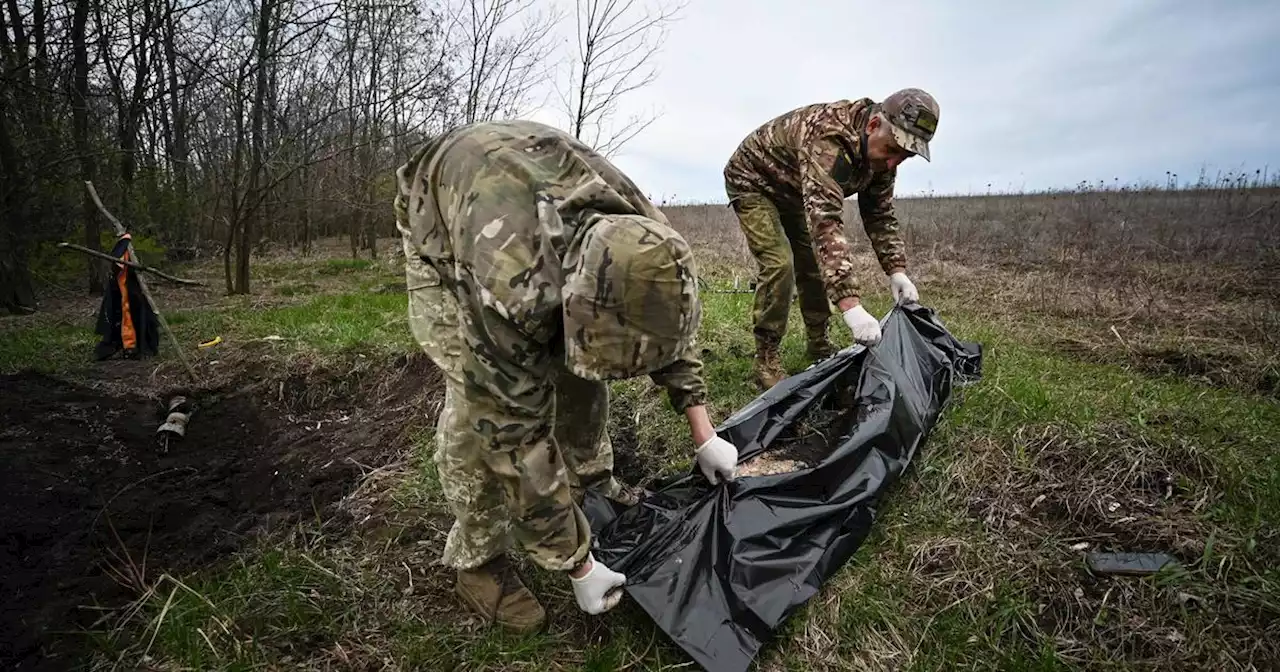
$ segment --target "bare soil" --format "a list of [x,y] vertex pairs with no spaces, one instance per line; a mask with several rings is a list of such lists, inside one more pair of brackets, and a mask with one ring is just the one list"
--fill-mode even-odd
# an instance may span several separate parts
[[[112,392],[124,385],[102,386],[28,373],[0,376],[0,412],[6,420],[0,431],[0,518],[3,522],[0,550],[0,667],[22,670],[67,669],[76,665],[86,643],[74,633],[92,625],[97,617],[132,600],[138,588],[166,572],[174,574],[216,562],[260,533],[274,531],[308,518],[339,528],[351,524],[334,506],[357,485],[363,473],[392,461],[407,448],[400,435],[412,420],[431,421],[429,396],[436,393],[440,375],[425,358],[402,358],[361,379],[375,381],[376,388],[350,384],[351,376],[294,374],[248,388],[257,392],[196,391],[198,405],[185,434],[163,451],[155,433],[165,416],[164,397]],[[338,385],[343,394],[321,393]]]

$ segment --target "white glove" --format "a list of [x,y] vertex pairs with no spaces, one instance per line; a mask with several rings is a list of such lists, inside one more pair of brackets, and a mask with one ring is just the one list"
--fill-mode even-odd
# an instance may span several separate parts
[[736,476],[736,467],[738,452],[733,444],[714,434],[708,441],[699,446],[695,454],[698,465],[706,478],[713,484],[720,482],[717,476],[726,481],[732,481]]
[[901,272],[895,272],[890,277],[891,289],[895,302],[899,305],[906,303],[918,303],[919,297],[918,292],[915,286],[905,273]]
[[574,593],[579,608],[586,613],[596,615],[612,609],[620,602],[623,595],[622,587],[625,583],[626,578],[623,574],[613,571],[595,559],[589,551],[588,558],[592,566],[584,577],[576,578],[570,575]]
[[869,347],[878,343],[882,336],[879,322],[859,304],[843,313],[844,321],[853,333],[853,337],[858,343]]

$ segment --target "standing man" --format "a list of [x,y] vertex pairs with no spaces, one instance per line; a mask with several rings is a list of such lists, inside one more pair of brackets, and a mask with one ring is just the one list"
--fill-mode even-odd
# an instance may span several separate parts
[[906,274],[905,248],[892,205],[897,166],[915,154],[930,160],[928,145],[936,129],[940,109],[931,95],[917,88],[898,90],[879,104],[868,98],[813,104],[790,111],[760,126],[742,141],[724,168],[725,188],[758,266],[753,322],[757,348],[755,363],[757,382],[766,390],[784,377],[778,348],[785,333],[790,304],[797,288],[808,341],[807,355],[814,360],[829,356],[835,351],[826,334],[832,304],[838,307],[856,342],[869,346],[880,342],[880,323],[861,305],[859,284],[853,273],[853,249],[843,227],[843,200],[855,194],[864,229],[898,303],[918,301],[918,292]]
[[592,559],[589,524],[580,506],[586,487],[624,502],[630,498],[612,475],[612,453],[607,434],[608,380],[646,375],[665,388],[671,405],[687,417],[699,467],[711,482],[735,477],[737,449],[716,435],[705,408],[706,390],[694,342],[701,315],[694,260],[686,242],[628,178],[602,156],[565,133],[535,122],[472,123],[432,139],[397,171],[396,216],[406,255],[410,327],[417,341],[446,376],[445,400],[437,425],[435,462],[445,496],[455,516],[441,560],[458,571],[456,591],[465,603],[488,620],[523,632],[541,627],[546,613],[505,557],[512,540],[541,568],[567,573],[579,608],[596,615],[618,604],[625,577]]

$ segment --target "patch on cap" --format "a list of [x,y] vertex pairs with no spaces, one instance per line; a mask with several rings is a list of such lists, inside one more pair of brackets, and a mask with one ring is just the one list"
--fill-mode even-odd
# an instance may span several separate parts
[[928,144],[936,132],[939,116],[939,107],[934,98],[925,91],[915,88],[906,88],[892,94],[880,105],[889,122],[896,142],[905,149],[921,156],[927,161],[931,159]]

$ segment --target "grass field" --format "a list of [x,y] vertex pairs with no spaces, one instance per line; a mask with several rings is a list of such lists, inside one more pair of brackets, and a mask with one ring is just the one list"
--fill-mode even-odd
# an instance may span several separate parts
[[[756,660],[759,670],[1144,669],[1275,669],[1280,658],[1280,350],[1280,190],[1217,189],[1200,192],[1108,192],[904,200],[898,207],[921,300],[960,338],[985,345],[984,379],[960,395],[880,514],[872,534],[851,562],[800,611]],[[102,669],[376,669],[555,670],[690,669],[693,665],[630,603],[594,620],[577,613],[566,582],[524,566],[550,613],[548,632],[519,638],[484,628],[453,600],[450,573],[435,563],[450,523],[430,459],[438,382],[407,334],[402,272],[394,259],[353,262],[338,240],[307,259],[279,252],[254,261],[254,297],[222,297],[217,265],[190,264],[176,271],[209,282],[209,289],[154,287],[180,340],[218,399],[251,399],[267,446],[293,446],[301,431],[340,437],[352,466],[326,496],[282,498],[275,489],[237,490],[215,502],[225,521],[282,522],[263,535],[240,535],[225,551],[196,558],[176,542],[201,543],[194,534],[169,534],[174,546],[155,559],[122,541],[109,556],[115,603],[74,617],[90,636],[70,639]],[[94,301],[54,288],[42,313],[1,322],[0,368],[8,396],[20,379],[35,395],[53,384],[31,372],[55,374],[106,398],[137,388],[157,399],[181,384],[179,365],[167,340],[161,362],[92,363]],[[751,400],[751,293],[753,266],[731,214],[724,206],[681,206],[666,211],[697,249],[706,288],[703,333],[714,422]],[[691,465],[684,425],[646,379],[615,382],[610,427],[624,478],[639,484]],[[1165,552],[1178,559],[1178,567],[1148,578],[1092,574],[1083,562],[1086,550]],[[848,232],[859,249],[866,304],[878,316],[889,308],[888,289],[850,207]],[[784,364],[793,372],[805,367],[798,309],[784,344]],[[118,491],[91,496],[78,516],[94,518]],[[99,525],[82,532],[84,543],[108,538],[106,533]],[[830,332],[840,346],[851,341],[837,318]],[[189,432],[214,431],[198,411]],[[216,336],[224,342],[200,351],[193,345]],[[86,591],[69,596],[85,606],[96,600]],[[0,509],[6,517],[24,514],[11,502]],[[135,469],[120,488],[150,475]],[[337,451],[330,436],[315,450]],[[22,418],[5,435],[22,436]],[[228,450],[215,440],[203,450]]]

